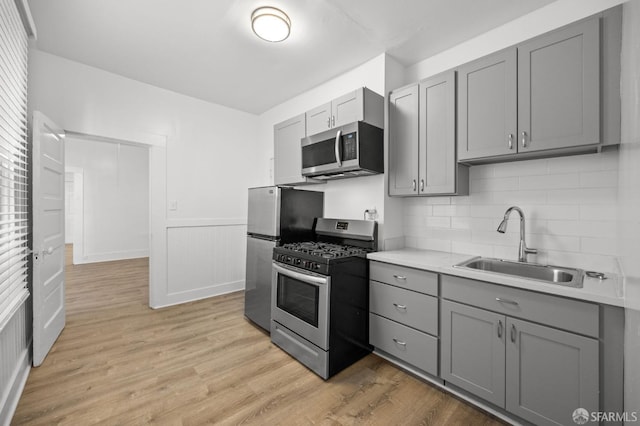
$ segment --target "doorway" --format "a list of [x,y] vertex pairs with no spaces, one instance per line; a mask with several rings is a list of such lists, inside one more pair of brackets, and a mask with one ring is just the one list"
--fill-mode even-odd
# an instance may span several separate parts
[[65,222],[67,226],[65,242],[74,246],[74,264],[80,264],[149,257],[149,147],[116,140],[99,140],[81,135],[67,134],[65,148],[65,203],[66,207]]

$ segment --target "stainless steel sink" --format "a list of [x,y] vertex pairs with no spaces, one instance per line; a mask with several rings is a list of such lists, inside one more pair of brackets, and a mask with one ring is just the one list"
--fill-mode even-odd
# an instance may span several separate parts
[[580,269],[530,263],[519,262],[490,258],[476,257],[453,266],[457,267],[509,275],[572,287],[579,288],[583,288],[583,279],[584,271]]

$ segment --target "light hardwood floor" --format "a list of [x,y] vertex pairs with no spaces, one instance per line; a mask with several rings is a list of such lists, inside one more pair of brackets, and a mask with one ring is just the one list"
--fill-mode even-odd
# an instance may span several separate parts
[[113,425],[158,423],[175,425],[238,424],[272,425],[276,424],[483,425],[502,424],[495,419],[399,370],[375,355],[369,356],[325,382],[272,344],[267,336],[243,318],[243,292],[236,293],[158,310],[148,308],[148,263],[146,259],[67,266],[67,325],[42,366],[32,370],[12,424],[45,425],[57,424],[78,425],[96,424]]

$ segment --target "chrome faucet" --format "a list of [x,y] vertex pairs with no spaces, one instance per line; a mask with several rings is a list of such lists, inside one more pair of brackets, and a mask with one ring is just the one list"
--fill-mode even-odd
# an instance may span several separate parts
[[505,233],[507,226],[509,216],[511,212],[515,210],[520,216],[520,239],[518,253],[518,262],[527,262],[527,254],[537,254],[537,249],[527,248],[525,240],[525,219],[523,211],[517,206],[512,206],[505,211],[504,217],[502,221],[497,228],[497,232],[501,233]]

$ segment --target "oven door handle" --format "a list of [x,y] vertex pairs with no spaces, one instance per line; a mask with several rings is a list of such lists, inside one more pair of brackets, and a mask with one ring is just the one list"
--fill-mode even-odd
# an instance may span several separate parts
[[277,272],[281,273],[292,278],[311,284],[318,285],[318,286],[327,284],[327,277],[319,277],[305,274],[279,265],[280,264],[273,263],[273,269]]

